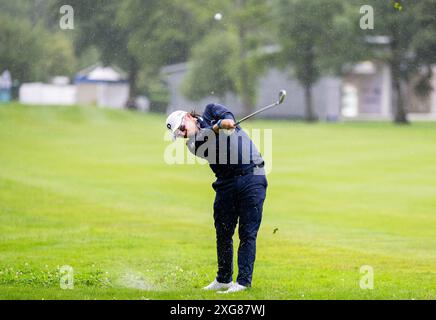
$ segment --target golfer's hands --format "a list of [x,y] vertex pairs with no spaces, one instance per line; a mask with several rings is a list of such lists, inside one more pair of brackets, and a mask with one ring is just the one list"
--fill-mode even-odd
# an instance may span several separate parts
[[221,125],[222,129],[226,129],[228,130],[233,129],[237,126],[235,126],[235,122],[231,119],[224,119],[223,121],[222,119]]
[[[236,127],[235,122],[231,119],[225,119],[221,120],[221,129],[230,130],[235,129]],[[216,123],[213,127],[213,129],[217,134],[219,131],[219,129],[217,124]]]

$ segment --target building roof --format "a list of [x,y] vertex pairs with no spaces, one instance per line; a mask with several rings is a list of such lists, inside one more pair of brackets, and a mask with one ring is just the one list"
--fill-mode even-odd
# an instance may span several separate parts
[[125,72],[121,69],[116,66],[112,65],[108,66],[105,66],[101,63],[96,63],[96,64],[82,70],[77,73],[74,80],[75,83],[127,83],[127,76]]

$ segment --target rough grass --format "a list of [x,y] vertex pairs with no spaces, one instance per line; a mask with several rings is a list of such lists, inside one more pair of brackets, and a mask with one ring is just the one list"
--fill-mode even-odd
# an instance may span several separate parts
[[[395,126],[388,123],[348,123],[307,125],[288,121],[259,121],[247,123],[247,127],[273,129],[273,162],[263,220],[258,240],[258,251],[252,290],[226,297],[199,289],[213,280],[216,270],[216,258],[212,211],[213,193],[211,186],[213,175],[206,165],[168,165],[162,160],[167,143],[164,139],[164,116],[77,107],[27,107],[12,104],[0,106],[0,299],[357,299],[436,299],[436,124],[419,122],[410,126]],[[59,285],[60,267],[65,265],[74,267],[74,290],[62,290]],[[374,290],[362,290],[359,286],[361,265],[371,265],[374,270]]]

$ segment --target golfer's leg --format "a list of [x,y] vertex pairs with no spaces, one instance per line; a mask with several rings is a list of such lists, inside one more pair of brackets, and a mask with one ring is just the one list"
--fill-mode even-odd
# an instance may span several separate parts
[[216,198],[214,204],[214,223],[216,231],[217,253],[218,266],[217,281],[223,283],[228,283],[232,281],[233,267],[233,241],[232,239],[237,222],[237,214],[233,199],[234,193],[223,192],[217,191]]
[[254,176],[247,185],[240,200],[239,211],[239,233],[240,243],[238,251],[238,273],[237,282],[242,285],[247,286],[251,285],[256,252],[256,240],[262,217],[263,205],[266,194],[266,184],[261,183],[258,177]]

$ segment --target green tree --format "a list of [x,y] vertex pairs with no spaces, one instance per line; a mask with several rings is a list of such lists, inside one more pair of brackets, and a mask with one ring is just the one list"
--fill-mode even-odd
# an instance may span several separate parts
[[[89,48],[98,48],[102,62],[106,64],[114,63],[127,71],[131,90],[129,97],[133,98],[138,92],[138,87],[145,89],[155,88],[157,83],[159,83],[158,72],[161,66],[186,60],[195,41],[204,28],[198,27],[198,17],[194,9],[201,5],[192,6],[193,1],[147,0],[148,1],[130,0],[121,1],[111,0],[99,0],[95,1],[73,0],[69,2],[74,7],[77,30],[77,35],[75,43],[76,51],[79,56],[81,52],[87,52]],[[57,5],[61,5],[62,1],[57,1]]]
[[28,81],[38,79],[38,73],[37,62],[42,56],[43,49],[41,43],[38,42],[30,23],[26,21],[13,20],[10,16],[4,14],[0,14],[0,19],[2,22],[0,25],[0,69],[8,68],[11,72],[13,77],[22,81]]
[[[345,2],[340,0],[277,0],[274,7],[277,24],[278,36],[282,49],[279,59],[282,64],[291,65],[293,73],[304,88],[305,96],[305,119],[310,122],[318,119],[313,107],[312,88],[324,72],[337,72],[344,61],[342,57],[346,56],[345,47],[345,40],[350,38],[345,28],[348,27],[349,21],[341,18],[345,11]],[[354,59],[348,55],[349,60]]]
[[137,58],[141,66],[140,84],[152,101],[152,107],[156,110],[162,110],[163,97],[167,96],[165,92],[163,82],[160,78],[160,70],[162,66],[186,61],[194,45],[204,34],[208,30],[204,20],[203,5],[197,1],[167,0],[150,0],[146,1],[134,0],[127,0],[123,2],[119,17],[120,24],[124,27],[130,29],[127,45],[129,52]]
[[146,1],[136,0],[125,0],[122,4],[117,20],[121,26],[129,30],[129,35],[127,38],[127,48],[141,61],[141,65],[148,69],[154,69],[156,70],[165,65],[186,61],[191,52],[191,48],[205,33],[207,29],[202,20],[202,14],[198,14],[198,8],[194,5],[195,1],[167,0],[150,0]]
[[[128,41],[131,31],[130,26],[125,26],[120,23],[118,16],[120,12],[122,2],[114,0],[99,0],[95,1],[77,0],[72,0],[69,4],[73,7],[75,20],[75,37],[74,41],[76,54],[80,57],[82,53],[88,53],[91,48],[97,48],[99,52],[101,61],[105,64],[115,64],[127,71],[130,88],[129,96],[132,98],[137,95],[137,81],[140,64],[136,56],[131,53],[128,48]],[[59,7],[65,3],[59,0],[53,4],[53,12],[59,13]]]
[[1,13],[0,18],[1,22],[0,27],[0,69],[7,68],[11,71],[13,77],[21,82],[28,81],[47,81],[51,77],[57,75],[70,75],[74,69],[75,63],[76,62],[70,41],[63,34],[53,34],[46,31],[40,24],[34,25],[24,15],[19,19],[15,19],[8,15]]
[[365,3],[374,7],[375,17],[375,25],[374,30],[361,30],[359,36],[363,38],[370,36],[383,36],[388,38],[388,50],[383,50],[379,47],[373,46],[372,55],[384,61],[391,67],[392,85],[394,93],[393,105],[394,119],[395,123],[407,123],[406,87],[416,76],[420,79],[416,88],[417,93],[426,94],[432,89],[429,83],[432,74],[430,65],[436,62],[436,39],[434,35],[436,31],[436,20],[434,16],[436,9],[436,0],[422,0],[418,2],[394,1],[382,1],[372,0]]
[[238,56],[237,49],[237,37],[227,32],[216,32],[209,35],[195,47],[187,76],[183,84],[183,94],[192,100],[197,101],[209,95],[217,95],[222,101],[227,93],[237,93],[236,84],[231,70],[230,69],[233,65],[232,61],[236,60]]
[[268,30],[267,26],[269,6],[265,1],[253,0],[234,0],[235,4],[233,16],[230,16],[234,24],[230,26],[230,30],[234,30],[238,37],[238,59],[235,60],[235,67],[233,68],[236,81],[237,89],[241,98],[244,109],[248,112],[252,111],[254,107],[256,99],[256,95],[257,79],[264,69],[262,65],[256,62],[261,60],[261,55],[257,55],[256,52],[262,45],[268,44]]
[[[270,43],[270,29],[268,23],[269,4],[264,1],[254,0],[228,0],[217,3],[210,2],[210,9],[204,12],[211,24],[209,35],[201,40],[197,45],[196,49],[190,59],[190,63],[192,67],[184,83],[185,92],[189,97],[199,99],[209,95],[213,91],[222,98],[227,91],[239,94],[244,109],[248,112],[254,108],[256,97],[257,79],[264,70],[263,56],[259,48]],[[222,15],[222,20],[214,21],[214,16],[217,12]]]
[[76,71],[77,62],[72,41],[61,32],[57,33],[48,33],[38,35],[38,42],[43,42],[44,48],[43,56],[39,63],[40,68],[48,75],[53,76],[60,75],[73,76]]

